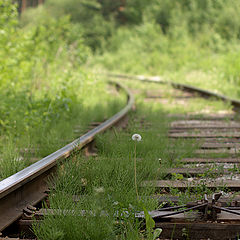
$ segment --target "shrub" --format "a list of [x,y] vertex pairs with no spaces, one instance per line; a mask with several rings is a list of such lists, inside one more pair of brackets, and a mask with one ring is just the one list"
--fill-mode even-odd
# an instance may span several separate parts
[[163,30],[166,34],[168,30],[176,25],[183,24],[188,30],[190,34],[195,35],[200,31],[201,31],[207,26],[212,29],[222,37],[226,39],[235,38],[240,36],[240,17],[239,13],[240,7],[240,2],[232,0],[229,1],[219,0],[214,1],[210,0],[186,0],[182,1],[174,0],[162,0],[158,1],[153,1],[155,2],[148,7],[152,10],[147,13],[152,16],[158,24],[160,24]]

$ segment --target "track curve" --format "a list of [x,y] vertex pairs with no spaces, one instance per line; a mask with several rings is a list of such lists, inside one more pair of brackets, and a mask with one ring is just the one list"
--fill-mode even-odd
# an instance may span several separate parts
[[228,102],[230,102],[234,107],[239,108],[240,108],[240,100],[234,99],[224,95],[220,94],[207,90],[202,89],[197,87],[185,84],[175,82],[171,81],[163,80],[163,78],[159,76],[153,76],[149,77],[141,75],[136,75],[119,74],[107,73],[106,75],[110,77],[117,78],[130,79],[142,81],[147,82],[151,82],[163,84],[168,84],[175,88],[180,89],[187,91],[195,92],[207,97],[214,97],[221,100]]

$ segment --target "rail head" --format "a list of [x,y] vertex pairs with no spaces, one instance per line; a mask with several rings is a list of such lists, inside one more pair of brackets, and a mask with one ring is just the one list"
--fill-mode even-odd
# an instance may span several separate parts
[[47,171],[53,167],[57,164],[59,160],[66,158],[74,151],[80,149],[86,145],[93,140],[96,135],[102,132],[111,127],[127,114],[133,106],[134,102],[134,98],[131,92],[124,86],[117,82],[111,81],[110,84],[115,85],[119,88],[123,90],[127,94],[128,100],[127,105],[123,109],[101,124],[87,133],[53,153],[47,156],[35,163],[20,171],[5,179],[0,182],[0,200],[9,194],[25,184],[31,181],[35,178]]

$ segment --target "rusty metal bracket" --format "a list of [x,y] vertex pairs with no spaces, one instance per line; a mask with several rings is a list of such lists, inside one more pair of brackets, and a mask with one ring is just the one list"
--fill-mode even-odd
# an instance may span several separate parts
[[[199,220],[201,220],[215,222],[218,220],[218,215],[223,211],[231,214],[240,215],[240,208],[236,203],[235,206],[231,204],[231,207],[222,207],[221,202],[219,201],[221,197],[223,194],[222,192],[218,192],[213,194],[210,199],[208,198],[207,194],[205,194],[202,200],[194,202],[190,202],[185,205],[170,207],[162,208],[156,211],[154,211],[153,218],[156,219],[161,220],[159,219],[166,217],[170,218],[169,217],[194,210],[199,210],[197,211],[202,214],[199,215]],[[177,210],[179,211],[174,211]]]

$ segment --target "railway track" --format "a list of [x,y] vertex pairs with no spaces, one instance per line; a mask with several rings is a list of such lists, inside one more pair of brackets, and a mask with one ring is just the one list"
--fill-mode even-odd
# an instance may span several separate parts
[[[240,239],[240,174],[239,168],[240,160],[239,148],[240,132],[239,110],[240,102],[221,95],[186,85],[172,82],[167,82],[158,77],[152,77],[120,75],[110,75],[113,77],[132,79],[148,82],[154,82],[168,84],[189,94],[177,94],[173,95],[174,103],[181,102],[184,98],[188,100],[197,96],[195,94],[205,97],[214,97],[232,105],[235,112],[228,114],[184,114],[173,116],[169,127],[168,136],[174,147],[175,142],[191,139],[196,147],[192,157],[181,158],[181,167],[174,167],[166,171],[166,180],[143,181],[142,187],[150,186],[154,187],[157,193],[163,192],[164,196],[157,197],[159,201],[164,207],[151,213],[157,227],[163,229],[160,239]],[[170,189],[176,189],[179,191],[190,193],[196,191],[203,191],[202,199],[188,202],[178,207],[179,197],[169,195]],[[164,103],[162,94],[150,94],[145,97],[156,100],[159,99]],[[212,193],[209,195],[203,193],[207,190]]]
[[[174,93],[171,100],[174,104],[179,103],[183,105],[197,97],[213,97],[232,104],[235,112],[229,113],[199,114],[176,114],[167,115],[170,121],[168,135],[170,146],[170,153],[174,150],[175,144],[190,139],[194,149],[191,157],[187,156],[180,159],[173,159],[178,166],[167,169],[164,179],[146,180],[141,183],[141,188],[154,187],[155,195],[149,197],[157,199],[161,208],[149,212],[155,222],[155,226],[162,229],[160,239],[237,239],[240,234],[240,196],[238,192],[240,188],[240,173],[239,169],[240,159],[239,153],[240,123],[237,111],[240,107],[240,102],[211,92],[189,86],[171,82],[166,82],[157,77],[147,78],[142,76],[138,77],[123,75],[111,75],[111,77],[128,78],[149,82],[169,84],[180,91]],[[133,97],[128,91],[128,105],[119,113],[78,139],[56,152],[14,175],[0,182],[0,231],[6,237],[17,226],[23,231],[29,228],[36,219],[41,219],[47,214],[57,214],[45,209],[36,208],[48,195],[48,187],[47,180],[56,170],[57,163],[68,157],[74,152],[81,149],[87,145],[90,149],[95,135],[109,128],[124,118],[133,105]],[[158,92],[154,95],[151,91],[145,95],[146,100],[159,101],[165,105],[166,101],[165,95]],[[144,220],[144,213],[140,211],[135,214],[136,219]],[[185,204],[179,204],[186,194]],[[84,209],[79,215],[87,214]],[[198,197],[193,193],[198,190]],[[72,214],[70,211],[65,214]],[[171,194],[175,191],[176,195]]]
[[[33,220],[24,219],[25,213],[29,213],[37,205],[48,197],[49,181],[56,172],[57,165],[70,156],[83,148],[91,150],[94,139],[96,135],[116,125],[121,121],[126,121],[126,116],[133,106],[134,102],[133,96],[125,87],[120,84],[112,81],[111,84],[115,85],[117,89],[125,91],[128,100],[126,105],[124,108],[109,119],[97,126],[79,138],[53,153],[28,167],[5,179],[0,182],[0,237],[9,233],[19,231],[19,226],[26,226],[30,227]],[[18,227],[13,224],[17,223]],[[21,227],[20,231],[22,231]]]

